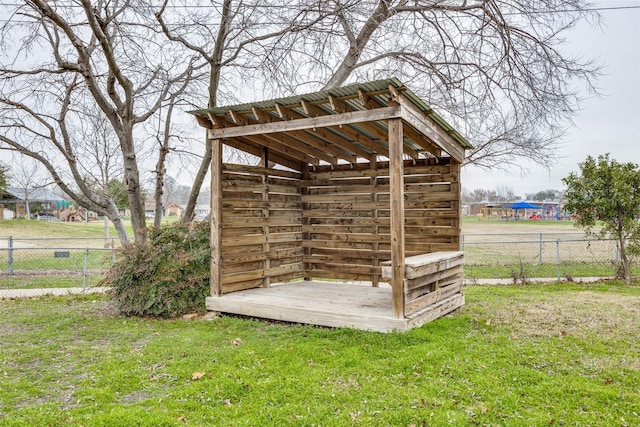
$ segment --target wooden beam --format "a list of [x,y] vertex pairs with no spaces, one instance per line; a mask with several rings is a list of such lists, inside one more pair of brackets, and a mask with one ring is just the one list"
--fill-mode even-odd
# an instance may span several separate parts
[[[338,126],[335,130],[340,133],[353,140],[353,142],[345,140],[342,138],[335,137],[327,131],[320,129],[329,135],[327,136],[319,135],[329,140],[333,143],[340,146],[349,151],[354,153],[363,158],[370,159],[373,154],[379,152],[381,147],[386,149],[386,147],[354,129],[348,126]],[[301,99],[301,104],[305,112],[309,116],[325,116],[328,114],[315,105]],[[365,150],[359,146],[366,147],[369,151]],[[317,128],[314,133],[318,132]]]
[[368,122],[400,117],[401,108],[396,106],[371,110],[359,111],[355,111],[332,115],[287,121],[264,123],[228,128],[212,129],[209,131],[212,138],[230,138],[240,136],[245,136],[301,130]]
[[419,132],[423,134],[440,147],[452,157],[459,162],[463,162],[465,155],[464,148],[456,141],[445,132],[437,127],[438,125],[432,122],[426,121],[426,115],[412,105],[405,104],[401,106],[403,112],[402,117],[405,121],[414,127]]
[[[243,138],[233,138],[225,141],[225,145],[247,152],[260,158],[262,146],[254,143]],[[272,152],[270,155],[270,160],[274,162],[295,170],[300,171],[303,162],[282,154]]]
[[195,115],[196,119],[199,125],[207,129],[212,129],[213,127],[213,125],[210,120],[206,117],[198,115]]
[[[379,126],[374,123],[357,123],[358,126],[375,135],[381,140],[386,141],[388,136],[387,132]],[[350,111],[349,107],[341,101],[335,98],[330,98],[332,108],[336,108],[340,111]],[[411,148],[403,144],[403,152],[416,160],[419,156],[418,151]],[[380,154],[385,155],[389,149],[380,142],[376,141],[378,143],[378,147],[375,151]],[[395,108],[393,107],[385,107],[375,108],[375,105],[380,105],[376,103],[373,105],[374,100],[366,100],[365,104],[370,107],[374,107],[374,109],[364,111],[375,111],[381,108]]]
[[222,161],[222,148],[223,144],[221,139],[215,139],[211,141],[212,147],[211,174],[211,211],[210,220],[211,224],[210,239],[210,253],[211,257],[210,264],[210,288],[212,296],[222,296],[222,247]]
[[207,114],[212,125],[211,129],[224,127],[220,122],[220,118],[217,117],[210,113]]
[[392,94],[392,99],[398,103],[402,110],[402,118],[419,132],[432,141],[460,163],[464,162],[465,152],[464,148],[432,119],[425,113],[418,108],[407,98],[395,88],[393,86],[389,86],[390,93]]
[[257,136],[244,136],[244,138],[261,146],[266,146],[272,150],[288,156],[297,160],[315,165],[319,165],[319,159],[304,152],[304,148],[299,145],[295,148],[293,148],[288,144],[284,144],[275,139]]
[[[294,159],[301,162],[319,165],[319,158],[324,159],[326,156],[319,150],[306,150],[305,146],[299,142],[292,143],[285,137],[282,141],[270,136],[264,136],[261,138],[258,136],[245,136],[243,139],[247,140],[259,146],[266,146],[277,152],[285,155],[290,158]],[[237,125],[217,116],[217,123],[227,129],[237,127]],[[234,112],[236,123],[240,123],[246,125],[250,124],[248,118]],[[262,155],[262,150],[254,151],[251,153],[259,157]],[[308,153],[305,151],[312,151]]]
[[391,252],[392,280],[391,278],[393,314],[395,318],[404,318],[404,269],[405,247],[404,224],[404,177],[402,152],[403,138],[403,125],[401,119],[390,119],[388,123],[389,143],[389,158],[390,168],[389,172],[390,186]]
[[415,130],[412,126],[405,122],[404,126],[403,131],[406,136],[412,140],[426,151],[438,158],[442,158],[442,149],[427,138]]

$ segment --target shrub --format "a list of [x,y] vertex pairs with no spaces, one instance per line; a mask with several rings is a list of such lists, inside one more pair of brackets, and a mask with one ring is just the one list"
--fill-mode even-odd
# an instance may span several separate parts
[[112,297],[119,312],[126,315],[153,316],[168,318],[182,315],[186,313],[204,311],[205,298],[209,295],[210,259],[209,232],[210,226],[207,220],[190,227],[178,224],[173,224],[150,230],[147,242],[130,244],[119,251],[117,261],[100,284],[112,287]]

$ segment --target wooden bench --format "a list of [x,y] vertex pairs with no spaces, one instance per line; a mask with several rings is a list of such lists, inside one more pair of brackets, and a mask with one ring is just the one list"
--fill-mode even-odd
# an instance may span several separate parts
[[[464,257],[462,251],[453,251],[449,252],[436,252],[413,256],[405,258],[404,287],[404,313],[407,317],[430,306],[434,305],[461,292],[463,285],[463,269]],[[382,264],[382,277],[389,281],[392,275],[391,262],[387,261]],[[464,303],[464,298],[459,298],[460,306]]]

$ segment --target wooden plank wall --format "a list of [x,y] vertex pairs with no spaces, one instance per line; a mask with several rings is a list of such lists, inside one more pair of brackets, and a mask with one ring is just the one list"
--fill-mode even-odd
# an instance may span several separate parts
[[[308,179],[301,181],[306,194],[302,195],[305,239],[303,243],[305,249],[304,264],[306,277],[372,281],[376,285],[381,275],[380,262],[390,260],[389,175],[389,162],[378,162],[373,169],[370,164],[344,165],[317,168],[309,172]],[[455,160],[420,159],[415,161],[405,161],[404,168],[405,196],[405,255],[409,256],[438,251],[455,251],[460,249],[460,188],[459,184],[460,166]]]
[[261,286],[269,286],[271,282],[280,282],[303,276],[302,208],[300,182],[302,177],[299,173],[282,171],[260,167],[224,164],[222,175],[222,265],[221,294]]

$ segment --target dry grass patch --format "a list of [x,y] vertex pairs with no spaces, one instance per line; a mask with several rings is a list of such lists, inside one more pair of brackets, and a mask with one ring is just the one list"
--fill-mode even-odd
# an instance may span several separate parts
[[636,296],[585,291],[561,295],[551,294],[541,295],[537,292],[535,296],[520,298],[502,306],[495,307],[487,316],[487,322],[510,327],[516,333],[522,336],[563,336],[570,335],[583,339],[593,333],[604,334],[611,333],[622,334],[631,336],[640,331],[640,296]]

